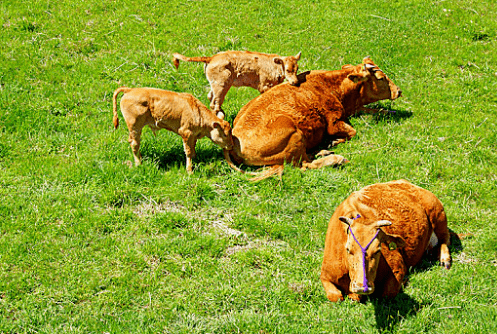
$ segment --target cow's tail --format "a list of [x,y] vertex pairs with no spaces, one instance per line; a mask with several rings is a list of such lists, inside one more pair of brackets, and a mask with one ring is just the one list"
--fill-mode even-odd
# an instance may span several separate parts
[[252,173],[252,175],[259,175],[255,177],[250,179],[250,181],[259,181],[267,178],[273,175],[277,174],[281,178],[282,175],[284,170],[284,166],[282,165],[272,165],[272,166],[265,170],[259,173]]
[[241,169],[235,165],[232,161],[229,152],[231,151],[224,149],[223,150],[223,151],[225,159],[230,167],[235,170],[244,174],[254,175],[258,175],[258,173],[251,172],[247,172]]
[[113,95],[113,122],[115,129],[117,129],[119,125],[119,122],[117,110],[117,98],[118,94],[122,92],[125,93],[129,92],[131,89],[132,88],[125,87],[121,87],[117,89],[116,89]]
[[176,53],[174,53],[173,56],[173,63],[178,70],[180,60],[190,62],[203,62],[207,64],[212,60],[212,57],[187,57],[183,55]]

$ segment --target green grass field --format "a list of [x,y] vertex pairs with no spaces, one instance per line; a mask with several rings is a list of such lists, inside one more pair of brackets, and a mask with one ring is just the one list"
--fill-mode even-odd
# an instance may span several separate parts
[[[8,0],[0,2],[0,333],[493,333],[497,332],[497,45],[497,6],[493,0],[419,1],[245,1],[185,1]],[[155,137],[145,129],[142,142],[143,166],[130,169],[127,164],[132,158],[125,125],[114,131],[112,124],[112,92],[121,85],[154,87],[193,94],[207,105],[208,84],[201,63],[182,63],[177,72],[171,61],[173,51],[189,56],[209,55],[230,49],[294,55],[301,50],[300,71],[319,69],[334,70],[347,63],[358,64],[368,54],[403,91],[403,97],[393,102],[380,102],[374,105],[396,113],[362,114],[349,120],[359,134],[334,150],[352,161],[347,166],[304,172],[288,166],[283,176],[254,183],[226,166],[220,148],[205,138],[198,143],[194,175],[187,175],[181,137],[163,130]],[[444,204],[452,231],[466,236],[451,246],[454,267],[448,272],[429,259],[411,270],[405,290],[392,301],[372,299],[362,303],[329,303],[319,280],[326,228],[334,209],[352,192],[370,184],[404,178],[435,193]],[[224,105],[229,122],[258,92],[249,88],[231,88]]]

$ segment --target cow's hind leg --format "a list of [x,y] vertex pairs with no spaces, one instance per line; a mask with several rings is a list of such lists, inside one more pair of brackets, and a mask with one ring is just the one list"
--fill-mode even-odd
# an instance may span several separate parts
[[137,166],[141,165],[142,158],[140,152],[140,144],[141,130],[143,129],[139,128],[141,129],[131,129],[129,133],[129,137],[128,140],[130,144],[133,154],[134,158],[135,166]]
[[208,72],[206,74],[211,86],[211,90],[208,95],[210,102],[210,109],[214,111],[219,118],[224,119],[225,114],[221,107],[224,101],[226,95],[231,87],[233,83],[233,79],[232,74],[229,70],[225,70],[215,73],[211,73],[208,68]]
[[446,269],[450,269],[451,265],[451,259],[450,252],[448,247],[450,244],[450,235],[447,227],[447,223],[445,213],[441,213],[441,220],[434,223],[434,232],[438,240],[440,247],[440,264],[446,268]]

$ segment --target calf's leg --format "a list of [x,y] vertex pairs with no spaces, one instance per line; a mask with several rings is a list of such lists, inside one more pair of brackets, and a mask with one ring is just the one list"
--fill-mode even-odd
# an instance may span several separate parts
[[[228,70],[224,70],[219,72],[213,73],[210,71],[206,74],[211,86],[211,90],[208,96],[210,103],[210,109],[214,111],[219,118],[224,119],[225,114],[221,107],[224,101],[226,95],[231,87],[233,83],[232,73]],[[214,72],[214,70],[211,71]]]
[[134,158],[135,166],[137,166],[141,165],[142,158],[140,152],[140,139],[142,130],[143,129],[139,128],[132,129],[134,128],[130,129],[128,141],[129,141],[133,154]]
[[192,159],[194,159],[196,155],[195,147],[197,139],[192,135],[190,131],[183,131],[181,135],[183,140],[184,149],[186,157],[186,168],[187,172],[191,174],[193,171],[193,164]]

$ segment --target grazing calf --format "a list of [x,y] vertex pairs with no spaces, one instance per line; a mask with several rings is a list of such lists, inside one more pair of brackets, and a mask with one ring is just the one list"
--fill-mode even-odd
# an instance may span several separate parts
[[228,122],[220,119],[210,110],[191,94],[174,92],[151,88],[134,88],[120,87],[113,93],[113,123],[116,130],[119,124],[117,109],[117,97],[119,93],[124,92],[120,102],[121,111],[124,117],[129,130],[129,140],[134,156],[135,165],[141,165],[140,144],[140,138],[143,127],[148,125],[154,132],[163,128],[178,134],[182,137],[186,156],[186,168],[188,172],[192,173],[192,160],[196,155],[195,149],[196,141],[205,136],[209,138],[216,144],[227,150],[232,148],[231,128]]
[[430,192],[403,180],[384,183],[374,184],[353,193],[339,205],[330,220],[326,237],[324,255],[321,274],[321,280],[329,300],[335,302],[343,299],[343,294],[354,300],[360,300],[363,295],[374,294],[383,297],[393,297],[398,294],[409,268],[419,263],[424,253],[432,248],[439,242],[440,263],[448,269],[452,263],[448,247],[450,240],[445,212],[441,202]]
[[347,161],[344,157],[332,154],[328,151],[322,151],[323,158],[312,161],[307,155],[329,137],[334,137],[333,145],[343,142],[353,137],[357,133],[347,122],[348,118],[355,113],[364,105],[384,99],[394,100],[401,95],[401,91],[373,62],[370,58],[366,57],[358,66],[346,65],[341,70],[331,71],[312,71],[299,74],[297,85],[282,84],[255,98],[242,108],[235,119],[233,125],[234,150],[229,154],[239,163],[255,166],[273,166],[255,179],[261,179],[282,171],[284,162],[312,169],[341,164]]
[[173,55],[173,62],[177,69],[179,65],[179,60],[191,62],[205,62],[205,73],[211,87],[208,97],[211,102],[210,107],[220,118],[224,118],[224,112],[221,108],[225,97],[231,86],[239,87],[244,86],[252,87],[262,93],[283,82],[285,78],[292,84],[297,84],[297,78],[298,62],[301,54],[300,52],[295,56],[282,57],[276,54],[268,54],[245,51],[225,51],[217,54],[211,57],[193,57],[189,58],[177,53]]

